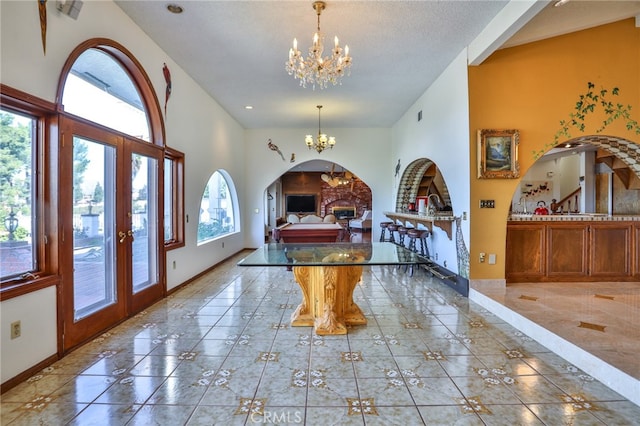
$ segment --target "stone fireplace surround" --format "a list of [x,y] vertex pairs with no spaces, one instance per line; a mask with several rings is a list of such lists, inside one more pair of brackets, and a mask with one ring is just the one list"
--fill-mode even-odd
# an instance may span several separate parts
[[354,218],[361,217],[365,210],[371,209],[372,201],[372,196],[370,188],[363,182],[358,179],[353,186],[353,190],[351,190],[351,185],[340,185],[336,187],[331,187],[327,184],[323,182],[321,187],[320,210],[320,215],[324,216],[328,214],[332,214],[333,207],[355,207],[355,214]]

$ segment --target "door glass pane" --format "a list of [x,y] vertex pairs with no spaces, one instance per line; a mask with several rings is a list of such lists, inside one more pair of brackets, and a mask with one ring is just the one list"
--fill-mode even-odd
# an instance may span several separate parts
[[80,138],[74,136],[73,143],[73,210],[74,244],[74,320],[79,320],[117,301],[116,287],[115,212],[115,166],[116,148]]
[[156,159],[136,154],[132,154],[132,191],[131,195],[133,240],[132,247],[132,278],[134,294],[158,282],[157,251],[158,238],[157,213],[158,192],[157,175],[158,165]]
[[37,128],[36,119],[0,109],[0,271],[0,279],[11,278],[37,270],[36,260],[38,237],[37,239],[36,200],[34,194],[34,178],[37,174],[34,167],[34,155],[37,138]]
[[174,176],[173,161],[170,159],[165,158],[164,161],[164,235],[164,241],[175,241],[176,237],[174,234],[173,217],[174,219],[173,205],[174,201],[173,174]]

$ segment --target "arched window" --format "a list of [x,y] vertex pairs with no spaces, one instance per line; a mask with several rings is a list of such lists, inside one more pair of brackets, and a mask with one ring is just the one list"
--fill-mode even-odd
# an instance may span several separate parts
[[62,99],[65,111],[145,141],[150,141],[150,129],[145,106],[137,89],[130,77],[120,64],[109,55],[96,48],[88,48],[76,60],[67,76]]
[[201,200],[199,218],[197,242],[200,244],[219,237],[233,233],[238,231],[238,225],[239,221],[236,215],[237,195],[232,181],[227,173],[220,169],[212,174],[204,190]]

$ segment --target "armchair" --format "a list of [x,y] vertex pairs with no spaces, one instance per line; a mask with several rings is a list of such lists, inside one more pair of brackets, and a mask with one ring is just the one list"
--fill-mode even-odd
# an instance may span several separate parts
[[348,225],[349,229],[360,229],[363,231],[370,230],[372,226],[372,210],[365,210],[360,218],[354,219],[349,220]]

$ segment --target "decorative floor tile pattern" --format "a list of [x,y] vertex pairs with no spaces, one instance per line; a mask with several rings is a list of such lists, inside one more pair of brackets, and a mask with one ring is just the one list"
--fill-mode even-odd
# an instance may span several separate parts
[[[215,425],[291,424],[320,425],[558,425],[640,425],[640,408],[472,301],[461,296],[420,270],[412,276],[394,267],[367,267],[353,295],[368,319],[367,326],[351,327],[347,336],[317,336],[310,327],[290,327],[289,318],[302,299],[300,289],[286,268],[237,268],[241,253],[133,318],[101,336],[2,395],[0,424],[7,425]],[[598,303],[618,303],[624,296],[608,290],[590,298]],[[533,299],[544,300],[543,294],[519,299],[531,305]],[[598,318],[584,318],[597,325]]]

